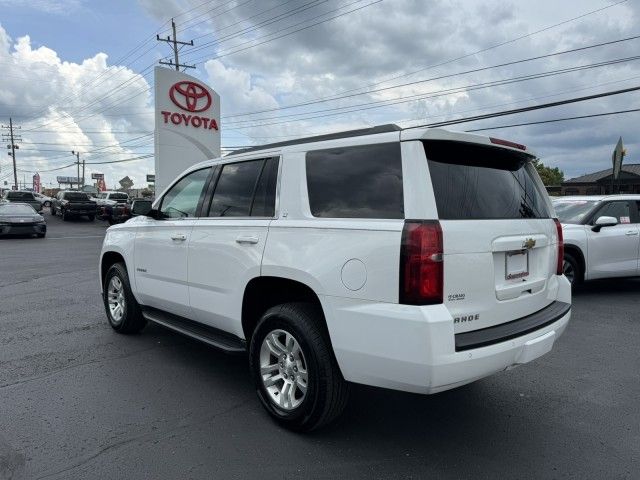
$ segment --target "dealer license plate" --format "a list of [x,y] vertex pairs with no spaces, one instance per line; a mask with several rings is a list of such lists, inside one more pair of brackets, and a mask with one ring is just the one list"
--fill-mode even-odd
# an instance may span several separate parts
[[519,250],[513,251],[506,252],[505,259],[505,278],[508,280],[523,278],[529,276],[529,254],[528,250]]

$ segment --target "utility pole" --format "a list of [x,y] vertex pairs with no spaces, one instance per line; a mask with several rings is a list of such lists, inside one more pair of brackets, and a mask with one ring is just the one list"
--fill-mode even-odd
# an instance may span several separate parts
[[[77,174],[78,186],[78,190],[80,190],[80,153],[73,150],[72,149],[71,154],[76,156]],[[84,175],[84,159],[83,161],[83,177]],[[82,181],[83,187],[84,185],[84,177]]]
[[14,129],[21,129],[20,125],[19,127],[14,127],[12,122],[12,118],[10,116],[10,122],[8,127],[4,125],[1,127],[4,129],[8,129],[10,134],[2,134],[2,139],[10,141],[10,144],[7,145],[7,148],[12,150],[7,154],[12,157],[13,161],[14,185],[14,189],[17,190],[18,188],[16,161],[15,150],[20,148],[16,143],[18,141],[23,141],[19,135],[14,135]]
[[173,51],[174,56],[174,60],[168,62],[160,60],[159,63],[163,65],[168,65],[175,68],[176,71],[179,71],[180,67],[186,68],[195,68],[195,65],[181,64],[179,62],[179,45],[183,46],[185,45],[194,46],[193,39],[189,42],[177,41],[177,32],[176,25],[173,18],[171,24],[172,22],[173,39],[169,35],[165,38],[161,38],[157,34],[157,40],[159,41],[166,42],[173,45],[171,47]]

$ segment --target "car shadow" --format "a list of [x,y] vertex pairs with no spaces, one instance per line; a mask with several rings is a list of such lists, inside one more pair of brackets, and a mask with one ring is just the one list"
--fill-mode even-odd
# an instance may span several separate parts
[[[497,455],[501,448],[507,448],[514,439],[512,435],[504,435],[489,443],[485,442],[488,430],[506,432],[518,429],[517,437],[527,432],[527,443],[531,443],[533,448],[540,437],[548,436],[548,432],[535,416],[522,410],[522,395],[518,386],[507,381],[483,380],[434,395],[423,395],[352,384],[349,403],[343,415],[333,423],[302,437],[275,424],[263,410],[253,390],[247,355],[230,355],[151,323],[143,330],[142,337],[151,334],[154,342],[163,337],[166,342],[177,342],[167,361],[186,362],[188,368],[196,370],[195,376],[206,383],[213,382],[215,387],[238,396],[255,396],[248,406],[254,414],[246,417],[250,423],[262,418],[260,429],[272,430],[290,441],[328,442],[335,449],[353,449],[356,441],[359,450],[377,451],[381,442],[394,448],[406,449],[412,455],[419,451],[440,451],[448,455],[462,448],[473,448],[476,454],[484,450],[488,456]],[[244,425],[244,420],[239,419],[234,426],[240,436],[245,429],[253,429],[256,425]]]
[[598,295],[607,296],[613,293],[624,294],[624,293],[637,294],[640,290],[640,277],[632,277],[630,278],[614,278],[588,281],[574,287],[572,292],[574,297],[591,296]]

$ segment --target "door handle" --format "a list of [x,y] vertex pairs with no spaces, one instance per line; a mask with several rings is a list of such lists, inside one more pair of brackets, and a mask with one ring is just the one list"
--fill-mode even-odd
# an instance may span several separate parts
[[640,232],[636,231],[630,230],[632,231],[627,231],[625,234],[625,235],[630,236],[636,236],[640,234],[638,233]]
[[256,244],[260,241],[258,237],[248,236],[241,236],[236,238],[236,242],[240,244]]
[[185,234],[173,234],[172,236],[171,234],[171,239],[175,241],[185,241],[187,237],[186,236]]

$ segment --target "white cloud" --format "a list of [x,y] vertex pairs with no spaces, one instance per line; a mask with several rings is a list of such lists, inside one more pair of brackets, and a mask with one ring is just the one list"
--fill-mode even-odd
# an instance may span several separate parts
[[[76,176],[76,168],[45,172],[51,169],[70,164],[74,161],[71,150],[80,151],[85,162],[120,160],[152,152],[153,140],[151,136],[132,142],[128,141],[153,130],[153,114],[149,81],[126,67],[109,65],[106,53],[99,53],[79,63],[63,61],[57,52],[45,46],[34,48],[28,35],[12,41],[0,24],[0,65],[6,74],[0,84],[0,111],[3,118],[11,115],[15,123],[21,126],[22,141],[17,157],[20,181],[24,174],[28,179],[33,171],[40,171],[44,185],[55,184],[55,176]],[[133,178],[137,186],[145,186],[145,175],[153,170],[153,161],[149,160],[119,164],[87,165],[86,177],[89,178],[92,171],[105,173],[108,186],[115,186],[117,180],[127,175]],[[0,181],[12,181],[8,157],[0,159],[2,170]]]

